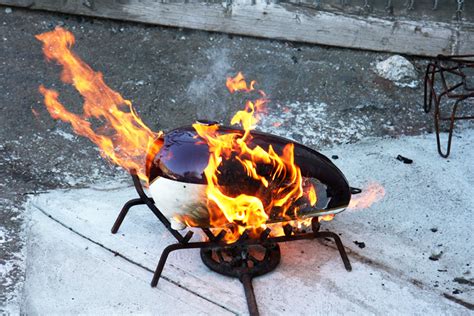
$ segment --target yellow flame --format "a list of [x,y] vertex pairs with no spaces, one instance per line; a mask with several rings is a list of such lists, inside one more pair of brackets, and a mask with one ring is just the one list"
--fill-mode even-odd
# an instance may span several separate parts
[[329,221],[334,220],[332,219],[336,216],[333,214],[328,214],[326,215],[325,215],[318,217],[318,220],[319,222],[324,221]]
[[308,192],[308,196],[310,203],[311,206],[314,206],[317,202],[317,197],[316,192],[314,186],[311,185],[309,190]]
[[[271,211],[275,208],[279,208],[279,216],[290,218],[286,214],[293,202],[303,195],[302,178],[300,168],[294,163],[294,143],[286,144],[280,156],[270,145],[267,150],[259,146],[251,148],[249,144],[252,138],[250,133],[258,121],[258,114],[268,101],[263,91],[258,91],[262,97],[255,100],[246,102],[245,109],[237,112],[231,120],[231,124],[239,124],[243,129],[243,133],[231,133],[225,134],[219,133],[219,127],[215,125],[208,126],[199,124],[192,125],[200,136],[208,143],[210,155],[208,164],[204,172],[208,183],[206,190],[211,226],[216,227],[228,226],[233,223],[238,225],[231,233],[226,235],[228,243],[234,241],[246,230],[257,232],[263,229]],[[220,167],[223,161],[233,160],[240,162],[248,177],[258,181],[263,187],[268,188],[260,195],[241,194],[234,196],[226,193],[225,187],[219,184]],[[231,93],[239,91],[249,92],[254,91],[255,81],[247,84],[243,75],[239,72],[236,77],[227,79],[226,85]],[[270,175],[263,176],[256,167],[260,164],[272,166],[272,171]],[[270,186],[271,181],[278,181],[280,185]],[[313,201],[317,201],[313,188]]]

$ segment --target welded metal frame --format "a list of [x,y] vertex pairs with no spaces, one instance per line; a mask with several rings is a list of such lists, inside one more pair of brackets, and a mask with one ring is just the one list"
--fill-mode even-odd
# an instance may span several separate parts
[[[274,237],[270,237],[271,229],[268,228],[262,232],[258,238],[250,238],[246,230],[237,241],[230,244],[226,243],[223,238],[226,234],[226,230],[222,230],[215,235],[209,228],[199,228],[208,236],[208,241],[196,242],[190,242],[194,232],[189,231],[184,235],[172,228],[169,221],[156,206],[153,199],[147,196],[145,192],[138,176],[132,173],[132,177],[134,185],[139,197],[128,201],[123,207],[116,220],[111,230],[112,234],[117,233],[123,221],[131,207],[138,205],[147,205],[148,207],[176,239],[177,243],[169,245],[163,250],[153,276],[151,283],[151,287],[156,287],[160,278],[169,254],[174,251],[184,249],[201,249],[201,257],[204,263],[214,271],[222,274],[239,278],[243,285],[250,315],[258,315],[259,313],[252,283],[253,278],[271,271],[278,265],[280,258],[279,248],[275,250],[279,243],[299,240],[312,239],[333,239],[336,245],[346,270],[351,271],[352,267],[340,237],[335,233],[327,231],[323,232],[319,231],[320,226],[317,218],[313,218],[312,223],[312,232],[302,233],[297,231],[289,224],[284,227],[285,236]],[[205,252],[234,248],[245,248],[257,245],[266,248],[268,252],[262,262],[253,262],[260,268],[256,269],[249,267],[240,270],[234,274],[215,268],[209,261],[209,255]],[[354,194],[360,193],[360,189],[350,188]],[[278,250],[278,254],[274,253]],[[264,264],[268,264],[267,268]]]
[[[468,86],[465,73],[462,69],[467,68],[474,68],[474,55],[451,55],[453,56],[438,55],[436,59],[428,64],[425,74],[424,81],[424,110],[427,114],[431,109],[434,101],[434,122],[436,134],[438,152],[442,157],[447,158],[450,153],[454,126],[454,122],[458,120],[474,119],[474,116],[456,116],[457,109],[460,104],[467,99],[474,97],[474,87]],[[440,125],[441,121],[449,121],[448,139],[446,151],[442,149],[440,138]],[[451,115],[447,117],[441,115],[441,100],[444,98],[451,99],[455,101],[451,111]],[[453,75],[454,78],[458,77],[460,80],[453,84],[448,83],[447,74]],[[441,89],[437,89],[435,85],[438,77],[441,82]]]

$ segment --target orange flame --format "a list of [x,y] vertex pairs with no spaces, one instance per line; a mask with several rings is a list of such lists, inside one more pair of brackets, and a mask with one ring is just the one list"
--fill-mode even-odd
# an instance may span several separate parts
[[249,92],[254,90],[254,86],[256,82],[254,80],[250,82],[250,86],[249,84],[248,86],[243,75],[240,71],[235,77],[228,77],[226,83],[226,85],[231,94],[237,91],[242,91]]
[[363,188],[361,193],[356,195],[352,196],[348,209],[352,209],[352,210],[368,208],[373,204],[381,200],[385,195],[385,189],[381,184],[377,183],[371,183],[366,186],[368,187]]
[[[280,217],[287,218],[286,213],[295,200],[303,196],[302,178],[300,169],[294,162],[294,145],[291,143],[285,146],[281,155],[277,154],[271,146],[266,150],[259,146],[252,148],[248,145],[252,137],[250,133],[258,121],[258,114],[268,101],[263,91],[258,91],[262,97],[254,101],[247,101],[245,109],[237,112],[231,120],[231,124],[240,124],[243,129],[243,133],[220,134],[217,125],[210,126],[198,124],[193,125],[199,136],[208,142],[210,156],[208,164],[204,171],[208,184],[206,190],[210,215],[210,223],[212,227],[234,226],[226,236],[227,243],[234,241],[246,230],[256,233],[263,229],[271,211],[278,207]],[[219,184],[220,167],[224,161],[235,160],[240,162],[248,177],[259,182],[261,186],[265,188],[262,193],[253,195],[241,193],[235,196],[226,192],[226,187]],[[226,85],[231,93],[239,91],[249,92],[254,91],[254,80],[248,85],[240,72],[236,77],[227,79]],[[271,176],[259,174],[257,167],[260,164],[272,166]],[[278,182],[278,185],[271,185],[271,181]],[[314,203],[317,198],[314,194]]]
[[[69,112],[59,100],[59,95],[57,91],[40,86],[39,91],[44,97],[45,104],[52,117],[70,123],[76,133],[89,138],[100,148],[102,156],[130,171],[134,170],[141,179],[148,181],[145,172],[145,159],[148,152],[151,156],[159,150],[159,143],[153,142],[162,133],[154,133],[143,123],[134,110],[130,101],[123,99],[121,95],[110,88],[105,84],[102,74],[93,70],[71,51],[75,41],[73,34],[58,26],[54,31],[44,33],[35,36],[43,43],[43,51],[47,59],[59,63],[63,68],[61,79],[64,83],[72,84],[84,99],[83,109],[84,113],[80,115]],[[91,119],[101,122],[102,126],[94,129],[92,125]]]
[[288,225],[288,224],[296,231],[307,231],[311,230],[312,224],[312,218],[308,218],[304,219],[301,219],[282,222],[274,223],[267,224],[266,227],[269,227],[271,230],[270,236],[273,237],[277,237],[285,235],[284,226]]
[[[236,77],[227,79],[226,85],[231,93],[242,91],[247,93],[256,92],[261,96],[257,99],[246,102],[244,110],[238,111],[232,119],[230,124],[240,124],[244,131],[221,135],[216,125],[193,125],[199,135],[208,143],[210,154],[208,164],[204,172],[207,180],[206,192],[211,227],[226,227],[230,233],[226,235],[226,242],[233,242],[246,230],[256,233],[266,228],[270,213],[278,212],[277,217],[286,220],[295,217],[286,214],[296,200],[304,195],[313,207],[318,200],[313,186],[304,188],[300,168],[294,163],[294,145],[290,143],[279,154],[270,146],[266,149],[259,146],[249,146],[252,136],[250,132],[259,121],[259,114],[263,112],[268,101],[264,92],[260,90],[255,90],[255,80],[248,84],[240,72]],[[84,99],[83,114],[75,114],[67,110],[59,100],[59,95],[57,91],[40,86],[39,90],[42,94],[47,108],[52,117],[70,123],[76,133],[89,138],[101,149],[101,153],[104,157],[130,171],[135,171],[141,179],[148,181],[146,174],[146,156],[153,157],[163,144],[155,140],[162,135],[152,131],[143,123],[134,110],[131,103],[105,84],[102,74],[93,70],[71,51],[74,41],[73,34],[59,27],[52,31],[35,36],[43,43],[43,51],[47,59],[59,63],[63,68],[60,80],[74,86]],[[225,185],[219,183],[220,168],[224,162],[231,160],[240,163],[248,178],[258,183],[261,188],[258,193],[252,194],[228,192]],[[264,175],[259,173],[258,165],[272,166],[271,173]],[[192,219],[185,216],[177,218],[189,226],[197,225]],[[310,225],[310,219],[292,222],[298,228]],[[267,225],[276,228],[272,235],[278,234],[281,223]],[[100,127],[94,127],[92,121],[102,123]],[[296,207],[291,212],[296,213]]]

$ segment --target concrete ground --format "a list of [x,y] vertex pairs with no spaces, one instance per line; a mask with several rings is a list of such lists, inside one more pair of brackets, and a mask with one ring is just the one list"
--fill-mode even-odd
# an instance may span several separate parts
[[[351,207],[332,221],[322,223],[322,230],[329,229],[338,233],[345,244],[353,267],[351,273],[345,270],[334,243],[329,240],[304,241],[281,244],[282,259],[276,270],[253,280],[260,313],[265,315],[469,315],[474,311],[472,269],[474,255],[471,214],[474,201],[474,166],[465,163],[474,160],[474,130],[466,131],[457,141],[457,151],[448,161],[437,157],[433,135],[404,137],[399,139],[368,139],[355,144],[341,145],[322,151],[329,157],[336,154],[339,158],[333,162],[343,170],[351,184],[365,189],[370,183],[377,182],[385,188],[385,196],[368,208]],[[146,207],[133,207],[116,235],[110,234],[110,228],[124,202],[137,196],[129,181],[95,184],[83,189],[53,190],[30,199],[27,210],[31,217],[28,231],[26,280],[21,302],[21,311],[26,314],[115,314],[120,313],[206,315],[246,315],[247,309],[243,288],[238,280],[213,273],[201,262],[198,250],[183,250],[171,253],[157,288],[150,288],[149,283],[163,248],[174,242],[173,238]],[[405,164],[394,158],[400,153],[412,158],[414,164]],[[176,194],[166,187],[159,195],[166,196]],[[448,177],[453,178],[448,186],[444,180]]]
[[[38,12],[0,7],[0,273],[0,309],[18,310],[22,298],[21,293],[25,272],[25,242],[27,238],[24,228],[31,214],[27,214],[23,205],[29,195],[53,189],[83,188],[93,183],[125,178],[125,172],[104,162],[96,149],[88,140],[74,136],[69,126],[51,119],[42,104],[41,96],[37,90],[40,84],[61,90],[61,97],[69,108],[80,113],[81,105],[79,96],[59,81],[60,68],[43,60],[40,43],[33,36],[52,29],[57,25],[63,25],[75,34],[77,42],[74,50],[95,69],[103,72],[107,83],[133,102],[138,114],[153,130],[165,130],[193,122],[197,117],[227,122],[234,112],[241,107],[241,101],[229,95],[224,85],[226,77],[241,71],[249,78],[256,80],[273,100],[265,126],[267,130],[275,132],[273,123],[283,123],[279,132],[318,149],[348,143],[355,143],[368,137],[416,135],[432,131],[431,115],[424,114],[421,108],[422,94],[421,85],[414,89],[397,87],[393,82],[381,78],[372,71],[374,63],[390,56],[385,54],[332,48],[211,33]],[[412,59],[420,79],[427,60]]]

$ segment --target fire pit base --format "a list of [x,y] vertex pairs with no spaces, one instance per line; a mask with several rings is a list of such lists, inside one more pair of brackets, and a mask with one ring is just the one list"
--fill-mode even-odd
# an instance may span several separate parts
[[245,230],[238,240],[230,244],[226,243],[223,238],[226,234],[226,230],[221,230],[217,235],[207,228],[201,228],[208,238],[205,242],[190,242],[194,232],[188,231],[185,236],[172,228],[171,224],[156,206],[153,200],[146,195],[138,177],[132,173],[132,178],[139,197],[128,202],[124,205],[111,230],[113,234],[117,232],[131,207],[138,205],[146,205],[164,225],[179,242],[168,246],[163,251],[153,276],[151,286],[156,287],[161,276],[165,264],[169,255],[173,251],[183,249],[201,249],[201,257],[205,265],[215,272],[228,276],[238,278],[243,283],[250,315],[259,315],[252,283],[253,278],[272,271],[278,266],[281,256],[278,243],[308,239],[333,239],[336,245],[347,272],[352,270],[350,262],[340,238],[337,234],[328,231],[320,232],[320,226],[317,217],[312,219],[312,232],[300,232],[289,224],[283,226],[284,236],[270,237],[272,231],[269,227],[263,231],[258,238],[250,238],[249,233]]
[[213,271],[224,275],[241,279],[243,275],[248,274],[253,278],[270,272],[278,266],[281,256],[280,249],[278,244],[264,244],[260,245],[238,246],[219,248],[205,248],[201,249],[201,258],[205,265]]
[[207,267],[213,271],[228,276],[238,278],[243,284],[250,315],[258,315],[258,309],[252,282],[253,278],[267,273],[272,271],[278,266],[281,256],[279,244],[261,244],[263,245],[240,246],[217,248],[203,248],[200,253],[202,260]]

